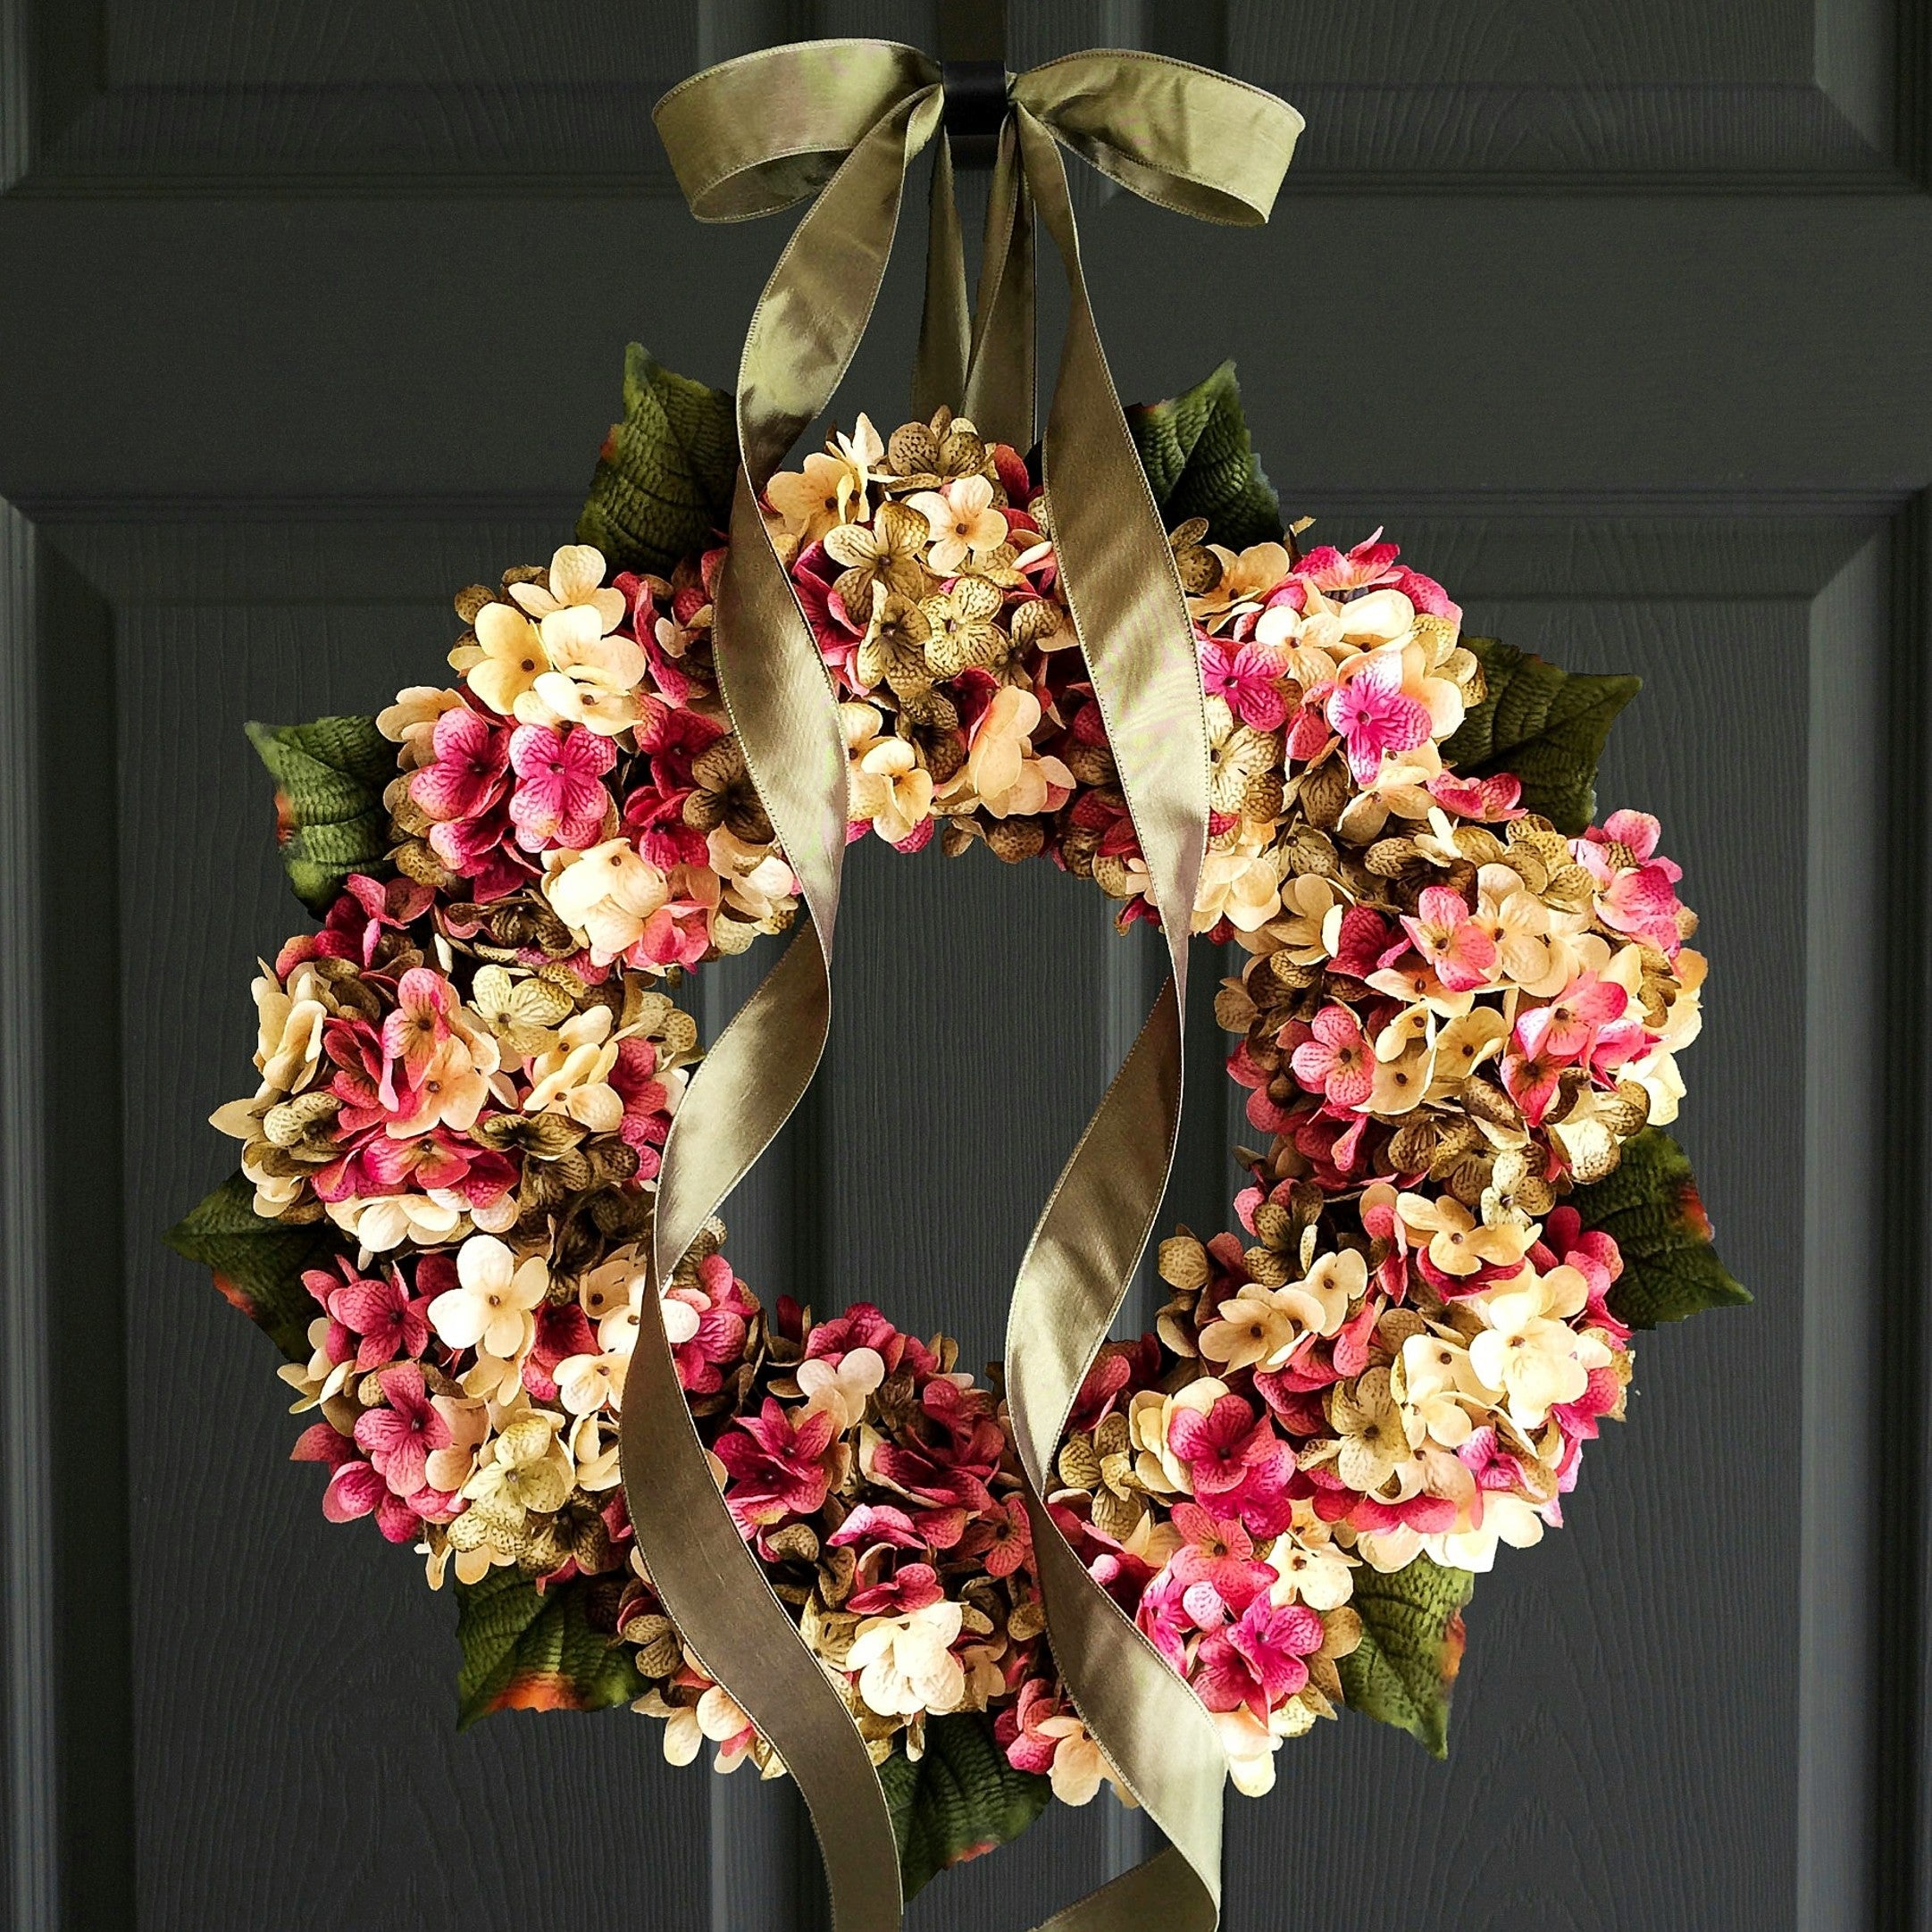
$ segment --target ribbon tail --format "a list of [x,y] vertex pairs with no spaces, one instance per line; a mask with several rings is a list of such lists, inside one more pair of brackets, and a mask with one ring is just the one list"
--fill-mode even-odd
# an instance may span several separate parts
[[924,295],[913,377],[912,406],[915,417],[929,421],[941,406],[958,408],[966,391],[971,346],[971,326],[967,303],[963,230],[957,202],[955,176],[949,141],[942,132],[936,145],[932,179]]
[[[1108,1332],[1154,1225],[1173,1161],[1182,1104],[1187,947],[1208,824],[1208,742],[1192,625],[1162,527],[1115,392],[1085,291],[1066,172],[1050,133],[1024,107],[1016,116],[1020,163],[1066,268],[1073,300],[1045,443],[1046,483],[1065,589],[1162,918],[1173,973],[1126,1061],[1061,1175],[1023,1262],[1008,1320],[1007,1388],[1056,1660],[1091,1734],[1174,1848],[1125,1886],[1096,1894],[1066,1924],[1097,1932],[1150,1922],[1209,1932],[1218,1923],[1225,1752],[1209,1712],[1085,1568],[1043,1505],[1050,1464],[1081,1382]],[[1150,1921],[1139,1913],[1157,1895],[1163,1915]]]
[[1036,409],[1036,295],[1032,204],[1019,153],[1016,127],[1010,116],[1002,129],[991,188],[971,349],[960,409],[986,438],[1007,441],[1025,455],[1034,440]]
[[[657,1305],[665,1284],[712,1212],[761,1155],[808,1086],[822,1055],[830,1021],[829,921],[815,915],[715,1043],[688,1088],[665,1146],[646,1289],[648,1299],[627,1371],[619,1441],[626,1499],[647,1571],[665,1609],[712,1677],[750,1715],[804,1794],[821,1847],[837,1932],[897,1932],[901,1909],[895,1831],[870,1754],[837,1687],[803,1642],[726,1508],[691,1417]],[[759,644],[772,618],[797,617],[788,582],[765,541],[756,502],[740,474],[732,522],[733,563],[719,588],[717,661],[728,707],[744,738],[769,746],[771,712],[783,707],[806,722],[814,718],[811,683],[825,684],[817,659]],[[828,761],[801,748],[784,754],[807,782],[824,782]],[[844,785],[842,744],[830,747],[833,775]]]
[[[799,433],[829,402],[865,330],[890,254],[908,164],[939,124],[936,88],[897,105],[851,150],[782,252],[749,328],[738,389],[740,468],[714,620],[714,656],[722,693],[751,778],[799,883],[809,923],[718,1041],[686,1091],[665,1147],[648,1290],[654,1297],[708,1217],[768,1146],[815,1075],[830,1025],[830,960],[844,847],[847,756],[836,702],[813,635],[758,511],[758,493]],[[646,1315],[628,1370],[620,1447],[626,1498],[642,1558],[666,1610],[693,1649],[782,1759],[809,1807],[825,1864],[836,1932],[898,1932],[901,1903],[895,1829],[871,1755],[843,1699],[764,1577],[720,1494],[680,1385],[662,1321]]]

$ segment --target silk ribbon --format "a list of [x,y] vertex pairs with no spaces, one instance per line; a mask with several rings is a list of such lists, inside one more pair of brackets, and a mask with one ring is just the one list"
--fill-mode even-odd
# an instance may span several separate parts
[[[969,322],[939,67],[916,48],[847,39],[775,47],[700,72],[659,102],[656,120],[693,213],[708,222],[755,218],[814,196],[768,281],[748,330],[736,395],[741,456],[713,634],[720,686],[750,773],[799,884],[806,920],[777,965],[720,1036],[685,1092],[665,1150],[648,1270],[654,1292],[791,1113],[824,1054],[846,813],[846,756],[832,686],[757,504],[799,435],[827,407],[867,326],[893,242],[910,163],[937,134],[932,240],[916,388],[924,406],[958,401],[984,432],[1027,447],[1033,439],[1033,216],[1048,230],[1066,272],[1073,301],[1042,453],[1061,577],[1164,923],[1172,973],[1138,1041],[1059,1178],[1022,1263],[1008,1317],[1008,1396],[1056,1660],[1089,1730],[1171,1843],[1167,1850],[1050,1919],[1050,1932],[1105,1932],[1143,1925],[1208,1932],[1218,1922],[1222,1752],[1211,1719],[1085,1568],[1043,1506],[1051,1458],[1079,1386],[1123,1300],[1164,1194],[1180,1115],[1188,934],[1208,821],[1208,745],[1192,630],[1163,529],[1115,391],[1085,291],[1062,144],[1143,198],[1217,222],[1265,221],[1302,123],[1274,96],[1189,64],[1131,52],[1083,53],[1009,79],[976,316]],[[892,1932],[902,1910],[892,1828],[880,1783],[839,1685],[808,1651],[727,1511],[685,1402],[661,1321],[642,1321],[625,1384],[621,1449],[627,1503],[654,1586],[705,1669],[749,1714],[805,1794],[825,1861],[836,1932]]]

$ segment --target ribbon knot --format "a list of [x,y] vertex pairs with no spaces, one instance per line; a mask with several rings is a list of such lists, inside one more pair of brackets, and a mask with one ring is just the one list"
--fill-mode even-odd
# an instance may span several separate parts
[[[986,435],[1026,448],[1033,442],[1033,218],[1053,237],[1073,299],[1041,456],[1061,581],[1159,909],[1172,973],[1139,1039],[1055,1186],[1018,1273],[1009,1311],[1005,1364],[1009,1409],[1056,1661],[1090,1730],[1171,1847],[1050,1921],[1051,1932],[1209,1932],[1218,1920],[1222,1749],[1206,1710],[1089,1574],[1044,1506],[1051,1458],[1081,1383],[1116,1316],[1158,1214],[1179,1128],[1188,938],[1209,823],[1207,733],[1192,629],[1167,539],[1110,377],[1086,293],[1062,146],[1141,197],[1205,221],[1265,222],[1302,122],[1273,95],[1187,63],[1125,50],[1077,54],[1016,76],[949,74],[916,48],[881,41],[834,39],[757,52],[694,76],[659,102],[655,119],[692,212],[706,221],[749,220],[815,196],[769,280],[747,333],[736,397],[741,461],[714,622],[714,657],[732,723],[809,914],[796,940],[712,1048],[681,1103],[663,1155],[649,1266],[654,1290],[774,1135],[815,1075],[829,1026],[832,947],[845,839],[847,761],[834,691],[757,506],[797,437],[827,407],[867,327],[891,248],[912,161],[939,136],[916,398],[922,414],[953,405]],[[891,1822],[863,1738],[742,1541],[712,1480],[660,1323],[644,1321],[631,1360],[622,1424],[623,1481],[640,1548],[660,1597],[708,1671],[753,1718],[802,1789],[825,1858],[837,1932],[893,1932],[901,1908]],[[978,302],[969,316],[950,149],[965,137],[997,143]]]

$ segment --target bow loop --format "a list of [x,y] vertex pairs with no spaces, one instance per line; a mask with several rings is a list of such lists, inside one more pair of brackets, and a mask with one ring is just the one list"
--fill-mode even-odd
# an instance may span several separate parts
[[697,73],[665,95],[653,110],[654,121],[693,215],[708,222],[731,222],[776,213],[818,192],[866,134],[896,109],[941,85],[941,68],[918,48],[870,38],[803,42],[754,52]]
[[1128,50],[1098,50],[1065,56],[1018,76],[1010,90],[1013,103],[1041,121],[1057,139],[1142,199],[1192,217],[1228,225],[1255,226],[1266,222],[1305,122],[1298,112],[1275,96],[1220,73],[1172,59]]

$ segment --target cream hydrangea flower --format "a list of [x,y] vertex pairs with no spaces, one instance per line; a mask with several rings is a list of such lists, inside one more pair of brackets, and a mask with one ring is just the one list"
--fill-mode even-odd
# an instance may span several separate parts
[[823,1357],[807,1358],[799,1364],[793,1376],[810,1409],[830,1413],[841,1434],[862,1422],[870,1396],[884,1382],[885,1366],[882,1358],[873,1349],[863,1347],[847,1351],[836,1366]]
[[432,1051],[416,1085],[417,1105],[409,1115],[389,1120],[385,1130],[389,1137],[399,1140],[415,1139],[440,1125],[462,1133],[473,1125],[489,1094],[487,1073],[494,1070],[494,1054],[487,1069],[478,1065],[469,1041],[453,1033]]
[[1422,1538],[1423,1552],[1439,1564],[1482,1574],[1493,1569],[1500,1544],[1519,1549],[1533,1547],[1541,1541],[1546,1525],[1535,1508],[1523,1498],[1508,1492],[1492,1492],[1484,1496],[1481,1523]]
[[1568,1326],[1588,1304],[1588,1284],[1580,1271],[1561,1264],[1541,1276],[1528,1267],[1510,1284],[1488,1292],[1468,1297],[1461,1305],[1479,1316],[1484,1326],[1469,1343],[1469,1360],[1486,1388],[1505,1394],[1510,1418],[1520,1429],[1534,1430],[1543,1426],[1552,1405],[1577,1401],[1585,1391],[1590,1369],[1609,1364],[1611,1352],[1602,1340]]
[[332,1325],[328,1316],[320,1316],[309,1324],[305,1335],[313,1351],[307,1362],[289,1361],[277,1369],[278,1376],[296,1391],[297,1399],[290,1407],[290,1414],[305,1413],[337,1398],[357,1374],[354,1355],[339,1362],[330,1360],[327,1344]]
[[1328,880],[1311,874],[1301,874],[1286,881],[1281,891],[1281,920],[1268,931],[1279,936],[1290,959],[1299,965],[1319,965],[1330,957],[1339,944],[1340,924],[1349,903],[1337,886]]
[[477,1234],[465,1241],[456,1254],[459,1287],[438,1295],[430,1304],[428,1316],[440,1340],[454,1349],[480,1348],[504,1360],[518,1357],[529,1348],[533,1331],[532,1311],[543,1303],[550,1284],[549,1270],[540,1255],[520,1260],[506,1244],[493,1235]]
[[862,756],[853,774],[852,793],[857,816],[869,820],[877,835],[892,845],[909,838],[930,814],[934,787],[930,772],[919,765],[914,747],[903,739],[896,737],[877,740]]
[[1209,931],[1224,917],[1241,933],[1258,933],[1280,913],[1284,854],[1272,844],[1274,827],[1268,823],[1243,819],[1234,837],[1227,844],[1208,849],[1200,873],[1191,927],[1197,933]]
[[1216,1319],[1200,1329],[1199,1344],[1202,1356],[1223,1366],[1229,1373],[1257,1365],[1270,1372],[1280,1368],[1308,1335],[1332,1336],[1341,1329],[1350,1304],[1367,1289],[1367,1265],[1362,1254],[1347,1249],[1318,1258],[1305,1280],[1273,1289],[1251,1283],[1220,1306]]
[[588,607],[596,613],[603,633],[614,631],[625,616],[625,600],[620,590],[602,584],[607,564],[602,553],[593,546],[569,543],[556,549],[548,570],[548,583],[521,582],[508,586],[508,596],[531,616],[541,621],[570,609]]
[[576,853],[565,849],[546,853],[543,891],[554,911],[573,932],[582,934],[596,965],[606,965],[637,943],[649,917],[667,902],[670,890],[665,874],[621,837]]
[[538,678],[552,668],[537,626],[523,612],[506,603],[490,602],[478,610],[473,626],[477,642],[452,652],[450,662],[464,673],[470,690],[495,712],[506,716],[515,715],[517,706],[533,693]]
[[330,1217],[356,1240],[361,1250],[369,1254],[389,1252],[407,1242],[423,1249],[448,1245],[464,1227],[470,1213],[469,1203],[447,1190],[433,1190],[426,1193],[406,1192],[375,1197],[354,1198],[326,1204]]
[[488,1403],[474,1398],[436,1395],[431,1399],[450,1437],[447,1446],[431,1451],[425,1460],[425,1479],[431,1487],[447,1495],[458,1493],[474,1472],[478,1453],[489,1434],[490,1420]]
[[1418,1447],[1425,1437],[1450,1449],[1460,1448],[1475,1431],[1477,1418],[1488,1412],[1494,1398],[1476,1373],[1465,1349],[1454,1337],[1427,1331],[1408,1335],[1392,1373],[1392,1388],[1402,1404],[1411,1442]]
[[1008,529],[1005,518],[993,505],[993,484],[983,475],[973,475],[949,481],[941,489],[917,492],[907,499],[907,507],[925,518],[931,540],[926,560],[934,573],[942,578],[955,575],[970,557],[981,556],[1007,542]]
[[949,1649],[960,1634],[964,1616],[959,1602],[941,1600],[901,1616],[871,1618],[861,1621],[848,1654],[847,1668],[858,1673],[860,1695],[868,1708],[882,1716],[912,1716],[923,1711],[940,1715],[958,1708],[966,1693],[965,1671]]
[[1228,1763],[1230,1779],[1245,1796],[1265,1796],[1275,1784],[1275,1755],[1283,1739],[1244,1704],[1233,1710],[1211,1713]]
[[553,1372],[562,1403],[573,1417],[588,1418],[603,1409],[619,1410],[627,1358],[624,1354],[578,1354],[560,1359]]
[[966,806],[975,799],[991,816],[1031,815],[1050,808],[1075,789],[1074,774],[1058,757],[1036,757],[1031,744],[1031,735],[1040,723],[1042,711],[1032,691],[1007,686],[995,692],[977,724],[966,766],[942,794],[942,802]]
[[719,824],[707,834],[708,864],[723,882],[722,911],[763,932],[774,932],[796,904],[797,882],[789,865],[775,847],[749,843]]
[[1131,1805],[1134,1802],[1119,1782],[1117,1773],[1076,1713],[1064,1712],[1038,1721],[1033,1727],[1037,1735],[1058,1740],[1049,1774],[1055,1797],[1064,1803],[1081,1807],[1091,1802],[1104,1784],[1112,1784],[1124,1801]]
[[1334,1542],[1332,1526],[1321,1519],[1310,1501],[1305,1498],[1293,1503],[1294,1516],[1290,1528],[1275,1539],[1266,1558],[1277,1575],[1270,1592],[1272,1602],[1281,1606],[1298,1601],[1318,1611],[1334,1610],[1350,1601],[1353,1592],[1352,1572],[1357,1560]]
[[412,686],[400,690],[395,702],[377,714],[376,725],[382,736],[399,746],[398,768],[406,773],[434,761],[433,734],[436,723],[445,711],[460,707],[464,701],[456,690],[433,686]]
[[771,477],[765,496],[785,531],[804,545],[822,539],[831,529],[864,512],[866,477],[865,466],[841,455],[816,453],[806,456],[800,472],[781,472]]
[[619,1043],[612,1035],[613,1017],[609,1008],[599,1004],[573,1016],[559,1027],[557,1047],[532,1057],[527,1068],[533,1084],[523,1105],[525,1113],[560,1112],[596,1133],[615,1133],[623,1121],[623,1100],[607,1081],[618,1060]]
[[1444,1274],[1459,1277],[1476,1274],[1485,1267],[1517,1267],[1541,1232],[1537,1226],[1504,1218],[1491,1225],[1479,1222],[1468,1208],[1451,1196],[1433,1197],[1405,1192],[1397,1196],[1396,1208],[1405,1236],[1414,1244],[1426,1241],[1430,1262]]

